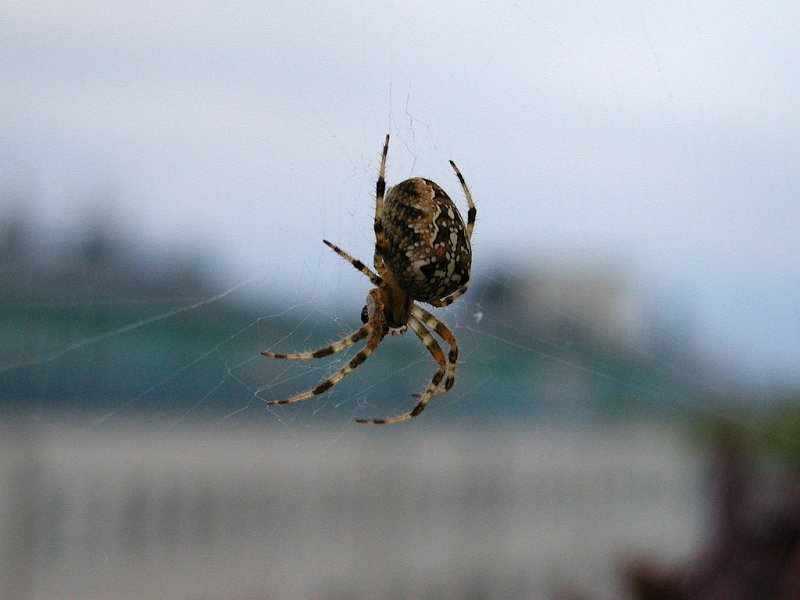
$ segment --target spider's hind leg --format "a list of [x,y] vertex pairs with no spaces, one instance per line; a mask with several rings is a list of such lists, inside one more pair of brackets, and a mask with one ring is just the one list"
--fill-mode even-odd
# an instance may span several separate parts
[[[323,393],[334,386],[366,360],[380,343],[384,336],[385,321],[383,315],[383,307],[377,289],[371,292],[377,304],[378,309],[372,319],[364,325],[351,336],[334,345],[341,344],[345,347],[364,337],[368,336],[367,343],[346,365],[311,389],[282,400],[268,402],[269,405],[281,405],[299,402]],[[277,356],[272,353],[268,353],[267,356]],[[314,353],[306,353],[313,357]],[[292,355],[286,355],[287,359]]]
[[416,316],[411,316],[408,323],[411,328],[439,365],[438,369],[424,392],[415,395],[420,401],[408,412],[397,416],[380,419],[356,419],[357,422],[364,424],[382,424],[402,422],[410,419],[420,414],[426,407],[431,397],[440,393],[439,385],[444,377],[447,365],[444,354],[441,347],[422,322]]
[[449,391],[452,387],[456,377],[458,354],[459,353],[457,341],[451,330],[432,314],[420,306],[416,304],[412,307],[412,315],[418,319],[435,332],[447,343],[450,348],[448,355],[448,374],[442,389],[436,391],[435,395]]
[[305,400],[317,395],[321,394],[334,386],[357,367],[367,359],[380,342],[382,335],[376,332],[371,325],[365,325],[369,330],[370,335],[366,346],[353,357],[345,366],[310,390],[303,392],[282,400],[268,402],[269,405],[279,405],[295,403]]
[[292,360],[304,360],[324,357],[338,352],[347,348],[366,337],[369,333],[370,329],[368,325],[364,325],[349,336],[331,344],[313,351],[298,353],[292,353],[288,354],[265,351],[261,352],[262,355],[272,358],[276,358]]

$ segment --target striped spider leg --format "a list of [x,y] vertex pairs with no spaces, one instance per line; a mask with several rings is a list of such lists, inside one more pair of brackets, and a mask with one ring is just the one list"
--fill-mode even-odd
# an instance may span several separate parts
[[[292,396],[282,400],[268,402],[268,405],[281,405],[299,402],[320,394],[328,390],[364,362],[379,344],[384,335],[383,310],[374,310],[376,318],[369,320],[351,335],[327,346],[308,352],[287,354],[264,351],[260,354],[272,358],[279,358],[291,360],[304,360],[325,357],[345,349],[364,338],[368,338],[365,347],[352,358],[345,366],[312,389]],[[382,285],[382,280],[360,261],[354,258],[337,246],[326,240],[322,241],[343,258],[364,274],[377,286]],[[377,287],[368,294],[368,304],[371,298],[373,303],[380,303]]]
[[[409,326],[439,365],[438,369],[424,392],[414,394],[414,397],[419,398],[419,402],[409,411],[403,414],[391,417],[377,419],[373,418],[361,419],[356,419],[357,422],[365,424],[381,424],[396,423],[408,420],[420,414],[426,407],[431,397],[443,393],[450,387],[444,389],[439,386],[449,366],[441,347],[422,321],[412,309],[412,314],[408,322]],[[447,385],[452,386],[453,382],[448,375]],[[453,356],[452,349],[449,356]],[[455,371],[451,368],[454,377]]]
[[[461,185],[469,206],[467,217],[466,230],[466,234],[467,240],[471,242],[471,239],[477,212],[472,196],[463,176],[454,161],[449,160]],[[429,301],[430,305],[438,308],[445,307],[451,304],[468,290],[468,285],[465,284],[450,295],[440,299]]]

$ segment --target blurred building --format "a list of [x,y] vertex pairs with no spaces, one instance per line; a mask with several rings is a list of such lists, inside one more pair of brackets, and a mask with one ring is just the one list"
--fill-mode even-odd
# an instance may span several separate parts
[[620,557],[645,552],[669,561],[687,556],[697,542],[700,511],[697,460],[674,435],[662,428],[569,428],[505,431],[479,435],[454,431],[370,430],[354,425],[323,431],[182,426],[170,428],[128,422],[125,426],[19,428],[0,439],[0,557],[0,596],[17,600],[186,599],[211,600],[334,598],[548,598],[561,591],[612,592]]
[[563,262],[498,271],[476,284],[478,297],[485,308],[513,315],[520,330],[550,340],[559,340],[566,344],[605,352],[635,349],[641,350],[646,343],[650,327],[647,310],[641,297],[635,294],[629,274],[616,263],[588,260],[583,262]]

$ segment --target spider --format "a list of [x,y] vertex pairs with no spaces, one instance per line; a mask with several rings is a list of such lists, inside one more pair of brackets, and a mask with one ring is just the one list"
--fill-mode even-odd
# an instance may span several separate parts
[[[374,269],[377,273],[327,239],[325,244],[369,279],[375,287],[368,294],[361,314],[362,326],[350,335],[325,347],[309,352],[286,354],[263,351],[263,356],[294,360],[321,358],[343,350],[366,338],[366,344],[345,366],[312,389],[281,400],[269,402],[270,405],[289,404],[305,400],[329,390],[368,358],[387,334],[402,335],[410,328],[439,365],[425,391],[414,395],[419,402],[407,413],[380,419],[355,419],[361,424],[382,424],[406,421],[420,414],[433,396],[448,392],[455,382],[458,348],[455,336],[441,321],[416,302],[423,302],[435,307],[446,307],[467,291],[471,267],[471,238],[477,211],[465,181],[454,161],[449,161],[461,185],[469,206],[466,226],[454,203],[441,187],[431,180],[417,177],[405,180],[386,191],[385,175],[389,138],[387,133],[383,147],[376,189]],[[447,358],[432,332],[436,333],[449,347]]]

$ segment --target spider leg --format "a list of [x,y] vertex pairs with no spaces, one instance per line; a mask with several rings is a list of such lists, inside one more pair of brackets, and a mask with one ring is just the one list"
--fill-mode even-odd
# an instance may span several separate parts
[[451,304],[458,298],[464,294],[468,289],[468,285],[464,285],[450,295],[440,299],[429,302],[430,305],[438,308],[445,307]]
[[327,240],[323,240],[324,243],[333,250],[341,257],[350,263],[354,267],[369,278],[372,283],[377,287],[381,285],[382,281],[381,277],[377,275],[372,271],[361,261],[353,257],[336,245]]
[[385,323],[382,300],[377,289],[370,292],[376,304],[376,309],[372,318],[358,330],[350,338],[346,338],[345,343],[353,337],[365,332],[368,336],[367,343],[346,365],[311,389],[282,400],[268,402],[269,405],[279,405],[299,402],[320,394],[330,389],[361,364],[368,358],[384,337]]
[[380,265],[384,264],[384,258],[387,252],[388,244],[382,221],[383,205],[386,186],[385,179],[385,168],[388,154],[389,134],[387,134],[384,143],[376,188],[376,206],[374,220],[374,229],[376,240],[374,256],[374,265],[376,269],[380,271]]
[[262,355],[272,358],[278,358],[292,360],[304,360],[324,357],[338,352],[347,348],[365,337],[369,334],[370,330],[369,325],[364,325],[349,336],[331,344],[313,351],[298,353],[285,354],[266,351],[261,352]]
[[461,184],[469,206],[466,229],[466,233],[468,240],[471,240],[473,230],[476,217],[477,211],[472,198],[471,193],[467,185],[463,176],[454,162],[451,160],[449,161],[455,172]]
[[[461,184],[469,206],[467,218],[466,231],[467,239],[471,241],[472,234],[476,218],[477,210],[474,204],[471,193],[465,181],[463,176],[455,163],[451,159],[450,163],[454,170]],[[429,302],[429,304],[435,307],[444,307],[451,304],[468,290],[468,285],[464,285],[447,297]]]
[[418,415],[424,410],[432,396],[438,393],[437,389],[445,374],[447,363],[443,352],[439,344],[427,329],[421,320],[412,315],[409,320],[408,324],[439,365],[439,367],[424,392],[418,395],[419,401],[409,412],[397,416],[381,419],[356,419],[357,423],[368,424],[382,424],[402,422],[410,419]]
[[414,304],[411,310],[414,317],[436,332],[450,347],[448,358],[449,367],[447,377],[443,388],[436,391],[435,395],[449,391],[452,387],[456,377],[458,353],[458,345],[455,336],[448,327],[432,314],[417,304]]
[[268,402],[267,405],[279,405],[295,403],[302,401],[323,393],[335,385],[366,360],[379,344],[383,336],[382,331],[382,326],[376,327],[372,323],[368,323],[360,329],[368,329],[369,336],[366,346],[360,351],[342,368],[331,376],[321,382],[313,389],[303,392],[282,400]]

